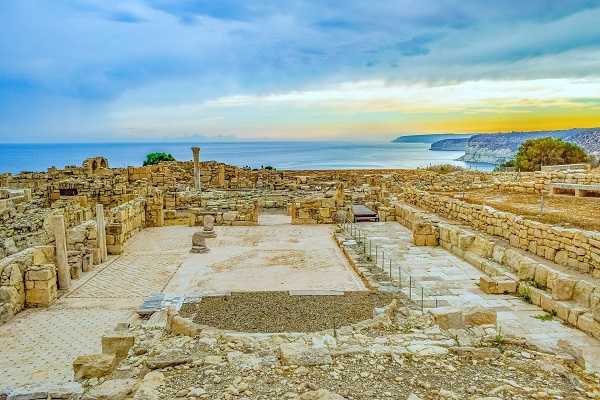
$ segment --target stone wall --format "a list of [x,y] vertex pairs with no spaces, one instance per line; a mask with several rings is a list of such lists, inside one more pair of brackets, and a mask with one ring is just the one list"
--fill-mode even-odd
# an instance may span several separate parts
[[143,198],[137,198],[110,210],[107,215],[106,234],[107,249],[109,254],[121,254],[125,245],[126,241],[136,233],[144,228],[146,223],[146,200]]
[[483,232],[509,240],[512,246],[522,249],[556,263],[584,273],[589,273],[596,277],[600,277],[600,233],[575,229],[564,228],[533,221],[511,213],[499,211],[490,207],[471,204],[456,199],[414,190],[407,190],[404,194],[404,199],[407,203],[435,213],[450,220],[465,224]]
[[496,294],[510,293],[521,297],[526,301],[536,305],[566,323],[600,339],[600,284],[583,274],[567,271],[528,252],[514,247],[506,242],[495,237],[463,226],[452,224],[442,220],[435,215],[428,214],[408,205],[396,204],[398,221],[412,230],[415,244],[419,241],[418,232],[422,221],[427,221],[426,228],[435,234],[437,240],[427,244],[434,246],[438,244],[448,251],[470,263],[485,274],[481,277],[479,286],[485,293]]
[[343,183],[337,183],[336,187],[329,190],[323,194],[299,199],[290,204],[288,210],[290,216],[293,224],[332,224],[338,222],[338,211],[349,212],[345,207],[345,187]]
[[413,241],[416,246],[437,246],[439,243],[439,230],[436,225],[439,221],[432,216],[422,212],[406,204],[396,204],[394,208],[396,220],[411,230],[413,234]]
[[537,171],[539,172],[517,173],[502,173],[494,174],[494,185],[496,190],[508,192],[525,193],[539,193],[543,190],[548,191],[551,183],[595,184],[600,184],[600,174],[591,172],[571,171]]
[[48,306],[57,298],[57,289],[54,246],[36,246],[19,252],[0,260],[0,323],[3,323],[27,306]]

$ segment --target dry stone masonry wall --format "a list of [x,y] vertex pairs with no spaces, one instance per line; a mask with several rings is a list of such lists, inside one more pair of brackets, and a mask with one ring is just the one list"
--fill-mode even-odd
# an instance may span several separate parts
[[499,211],[489,207],[471,204],[449,197],[408,189],[404,195],[405,202],[435,213],[451,220],[466,224],[476,229],[508,240],[512,246],[525,250],[558,264],[584,273],[588,273],[595,277],[600,277],[600,233],[596,232],[565,228],[533,221],[511,213]]

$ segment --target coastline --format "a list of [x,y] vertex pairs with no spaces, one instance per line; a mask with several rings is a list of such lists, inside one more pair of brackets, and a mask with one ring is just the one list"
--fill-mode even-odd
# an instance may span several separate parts
[[0,161],[0,174],[5,173],[36,172],[45,171],[50,167],[64,168],[65,166],[78,165],[88,157],[103,156],[107,158],[111,167],[141,166],[147,153],[158,151],[171,153],[176,159],[183,161],[190,159],[190,147],[197,145],[201,147],[201,161],[213,160],[243,167],[258,168],[262,166],[272,166],[280,170],[300,170],[309,169],[320,170],[343,169],[407,169],[427,167],[431,165],[450,164],[467,168],[488,171],[493,169],[493,165],[482,163],[473,163],[457,160],[465,153],[460,151],[430,151],[428,143],[350,142],[300,141],[253,141],[251,142],[200,142],[190,143],[174,142],[136,143],[0,144],[0,152],[5,155]]

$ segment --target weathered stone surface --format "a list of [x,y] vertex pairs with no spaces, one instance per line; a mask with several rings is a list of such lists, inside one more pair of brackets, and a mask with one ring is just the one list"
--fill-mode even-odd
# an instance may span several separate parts
[[462,312],[458,309],[447,307],[440,307],[430,310],[430,312],[434,318],[435,323],[443,329],[460,329],[464,327],[463,316]]
[[83,388],[79,383],[73,382],[65,382],[67,383],[56,384],[46,383],[34,384],[8,390],[6,394],[6,400],[17,400],[52,399],[70,399],[74,400],[79,399],[83,392]]
[[156,371],[152,371],[145,376],[141,384],[138,388],[132,400],[160,400],[160,395],[158,391],[157,392],[157,387],[164,383],[165,379],[164,375],[161,373]]
[[136,381],[132,379],[114,379],[112,380],[108,380],[91,390],[83,396],[82,400],[123,400],[133,393],[136,386]]
[[495,325],[496,323],[497,314],[495,310],[486,309],[482,307],[475,307],[464,310],[463,311],[464,324],[469,325],[475,326],[479,325]]
[[106,354],[115,354],[118,359],[121,359],[126,357],[130,348],[134,346],[135,342],[134,336],[130,334],[113,333],[113,334],[106,335],[102,336],[101,342],[102,344],[102,352]]
[[77,380],[102,377],[110,373],[115,368],[117,360],[116,356],[113,354],[93,354],[91,355],[85,355],[77,357],[73,362],[73,367],[75,379]]
[[324,389],[320,389],[316,391],[311,391],[304,393],[300,396],[300,400],[345,400],[345,398],[333,392]]
[[169,325],[169,332],[176,335],[183,335],[193,337],[198,335],[201,331],[200,326],[189,319],[182,317],[178,315],[175,315],[170,318]]
[[285,343],[280,345],[280,359],[283,365],[291,365],[308,366],[332,364],[332,359],[329,351],[327,348],[319,347],[321,348],[310,347],[301,343]]
[[189,356],[179,355],[159,355],[161,356],[150,357],[146,362],[147,367],[152,370],[164,368],[177,365],[184,364],[191,362],[192,360]]

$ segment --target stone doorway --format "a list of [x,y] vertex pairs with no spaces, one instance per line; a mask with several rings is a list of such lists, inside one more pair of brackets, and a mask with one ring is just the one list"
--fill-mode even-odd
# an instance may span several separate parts
[[287,208],[261,208],[259,212],[258,223],[260,225],[287,225],[291,224],[291,217],[288,212]]

